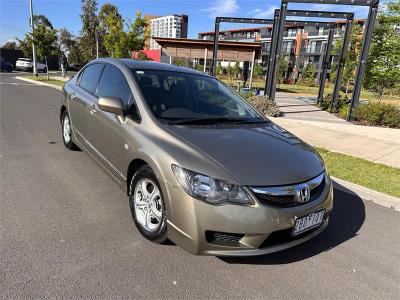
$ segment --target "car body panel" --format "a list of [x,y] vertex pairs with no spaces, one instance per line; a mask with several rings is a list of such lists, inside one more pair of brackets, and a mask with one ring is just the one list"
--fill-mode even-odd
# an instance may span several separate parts
[[[183,68],[155,63],[148,63],[109,59],[99,59],[94,62],[108,63],[118,67],[126,78],[141,116],[140,121],[134,120],[129,116],[122,118],[99,109],[96,96],[86,92],[77,85],[77,79],[84,68],[64,85],[61,107],[69,109],[73,132],[72,139],[96,161],[125,191],[129,191],[129,165],[136,160],[144,161],[152,168],[159,182],[166,207],[168,238],[191,253],[206,255],[254,255],[274,252],[300,243],[316,235],[326,227],[333,204],[333,189],[328,175],[324,192],[318,199],[295,207],[285,208],[269,206],[261,203],[253,196],[254,205],[237,205],[231,204],[211,205],[192,197],[183,190],[171,169],[173,164],[216,178],[240,185],[249,190],[249,186],[264,186],[293,184],[306,181],[324,172],[323,161],[312,148],[288,132],[279,127],[272,122],[254,125],[214,126],[191,126],[169,125],[158,122],[144,98],[130,68],[158,68],[183,72],[201,73]],[[259,249],[260,244],[273,232],[293,227],[295,219],[322,208],[326,210],[326,218],[320,228],[299,239],[275,246]],[[204,236],[207,230],[245,234],[238,247],[233,247],[209,244]]]

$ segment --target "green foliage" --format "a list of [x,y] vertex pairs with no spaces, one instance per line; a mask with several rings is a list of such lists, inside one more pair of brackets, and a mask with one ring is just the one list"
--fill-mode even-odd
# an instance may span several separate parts
[[[332,100],[333,94],[327,94],[318,105],[321,109],[325,110],[329,110],[332,104]],[[345,96],[343,96],[339,94],[339,95],[336,109],[334,106],[332,112],[338,112],[345,106],[350,102],[349,98]]]
[[235,63],[232,69],[232,72],[235,78],[237,78],[239,76],[240,72],[239,62],[235,62]]
[[[354,81],[357,67],[358,63],[358,57],[361,51],[362,45],[362,28],[355,20],[352,25],[352,29],[349,41],[349,47],[346,60],[345,66],[343,72],[343,81],[344,85],[349,86],[350,82]],[[334,54],[339,57],[341,51],[343,47],[343,39],[337,39],[334,44],[333,51]],[[337,64],[334,64],[332,73],[330,78],[332,82],[336,77],[337,71]]]
[[41,60],[47,59],[47,57],[53,53],[56,49],[57,34],[57,30],[50,28],[43,24],[39,24],[32,32],[25,35],[25,40],[26,46],[32,48],[32,43],[34,43],[36,47],[37,53],[37,57]]
[[174,57],[172,61],[172,64],[177,66],[181,66],[185,67],[187,64],[186,65],[186,60],[184,58],[180,57]]
[[308,86],[315,86],[315,79],[317,71],[317,70],[314,64],[312,63],[308,63],[304,69],[298,82],[298,84]]
[[255,64],[253,73],[254,77],[262,77],[264,72],[263,69],[262,65],[260,64]]
[[368,123],[366,124],[370,125],[376,125],[400,128],[400,111],[398,107],[392,104],[385,103],[381,102],[374,102],[367,104],[361,104],[357,106],[354,112],[354,117],[356,121]]
[[80,51],[82,55],[83,61],[86,62],[96,58],[96,31],[98,27],[99,23],[96,13],[97,13],[97,0],[81,0],[81,5],[82,13],[80,16],[82,22],[82,26],[80,34],[80,41],[79,43],[80,47]]
[[221,62],[218,62],[216,68],[216,75],[222,75],[223,71],[223,69],[221,65]]
[[198,64],[196,64],[195,69],[196,70],[200,72],[203,72],[204,70],[204,65]]
[[288,64],[284,57],[282,56],[279,61],[278,70],[278,82],[281,83],[282,83],[286,72],[287,72],[288,68]]
[[140,12],[136,12],[136,18],[134,22],[129,21],[125,21],[119,13],[116,6],[109,4],[105,4],[101,9],[99,15],[100,30],[102,33],[102,38],[106,52],[112,57],[121,58],[130,57],[132,52],[141,50],[144,46],[144,31],[146,24],[145,20],[142,17]]
[[136,56],[136,59],[139,60],[143,60],[152,61],[152,59],[147,56],[144,52],[140,51],[139,51]]
[[264,96],[253,96],[246,99],[246,100],[262,114],[267,116],[278,117],[280,116],[280,112],[279,108],[275,102],[268,99]]
[[1,48],[6,49],[10,49],[15,50],[13,49],[18,49],[18,46],[16,42],[14,41],[9,41],[5,43]]
[[42,15],[33,15],[33,19],[34,27],[37,27],[42,24],[43,25],[51,29],[54,29],[52,24],[46,16]]
[[400,91],[400,5],[400,0],[387,2],[383,9],[381,9],[378,15],[367,63],[366,74],[364,81],[364,87],[374,92],[380,99],[388,89],[394,89]]

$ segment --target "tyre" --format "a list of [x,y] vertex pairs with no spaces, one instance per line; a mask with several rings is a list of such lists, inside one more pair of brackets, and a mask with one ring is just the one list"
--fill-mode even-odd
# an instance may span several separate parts
[[135,224],[140,233],[147,239],[156,243],[164,243],[167,239],[167,224],[165,204],[160,186],[154,173],[148,165],[145,165],[138,170],[131,179],[129,191],[129,201],[131,213]]
[[47,72],[47,68],[43,68],[45,69],[42,69],[42,73],[46,73]]
[[72,140],[72,132],[70,118],[68,112],[65,110],[62,115],[62,134],[63,140],[65,147],[71,150],[80,150]]
[[12,71],[12,67],[8,67],[7,70],[8,73],[11,73]]

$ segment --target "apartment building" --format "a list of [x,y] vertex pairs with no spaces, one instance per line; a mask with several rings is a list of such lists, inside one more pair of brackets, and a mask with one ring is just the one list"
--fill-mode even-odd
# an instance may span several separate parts
[[[284,55],[285,59],[288,63],[288,68],[284,76],[289,83],[297,80],[305,66],[310,63],[314,64],[318,72],[315,78],[318,78],[322,68],[323,57],[328,38],[329,29],[313,25],[301,26],[295,26],[287,25],[284,30],[283,41],[281,53]],[[219,40],[246,42],[260,42],[262,45],[262,52],[261,59],[257,62],[261,63],[265,70],[269,59],[272,33],[272,26],[252,28],[245,28],[221,31],[219,34]],[[334,41],[338,39],[343,38],[346,24],[344,21],[338,21],[335,28]],[[214,32],[202,32],[198,34],[198,39],[205,40],[212,40],[214,37]],[[357,23],[363,26],[365,20],[356,20]],[[227,63],[221,62],[222,66]]]
[[160,47],[157,43],[152,37],[177,38],[187,38],[188,28],[188,15],[179,15],[175,14],[171,15],[159,17],[154,17],[149,19],[151,35],[150,42],[150,49],[160,49]]

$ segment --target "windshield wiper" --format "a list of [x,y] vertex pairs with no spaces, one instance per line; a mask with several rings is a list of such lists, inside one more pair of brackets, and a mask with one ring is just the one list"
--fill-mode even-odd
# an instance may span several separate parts
[[189,125],[193,124],[193,125],[197,124],[201,125],[206,124],[206,125],[211,124],[225,123],[234,124],[245,124],[264,123],[268,121],[261,119],[253,119],[235,118],[217,117],[215,118],[193,118],[181,119],[169,122],[169,124],[174,125]]

